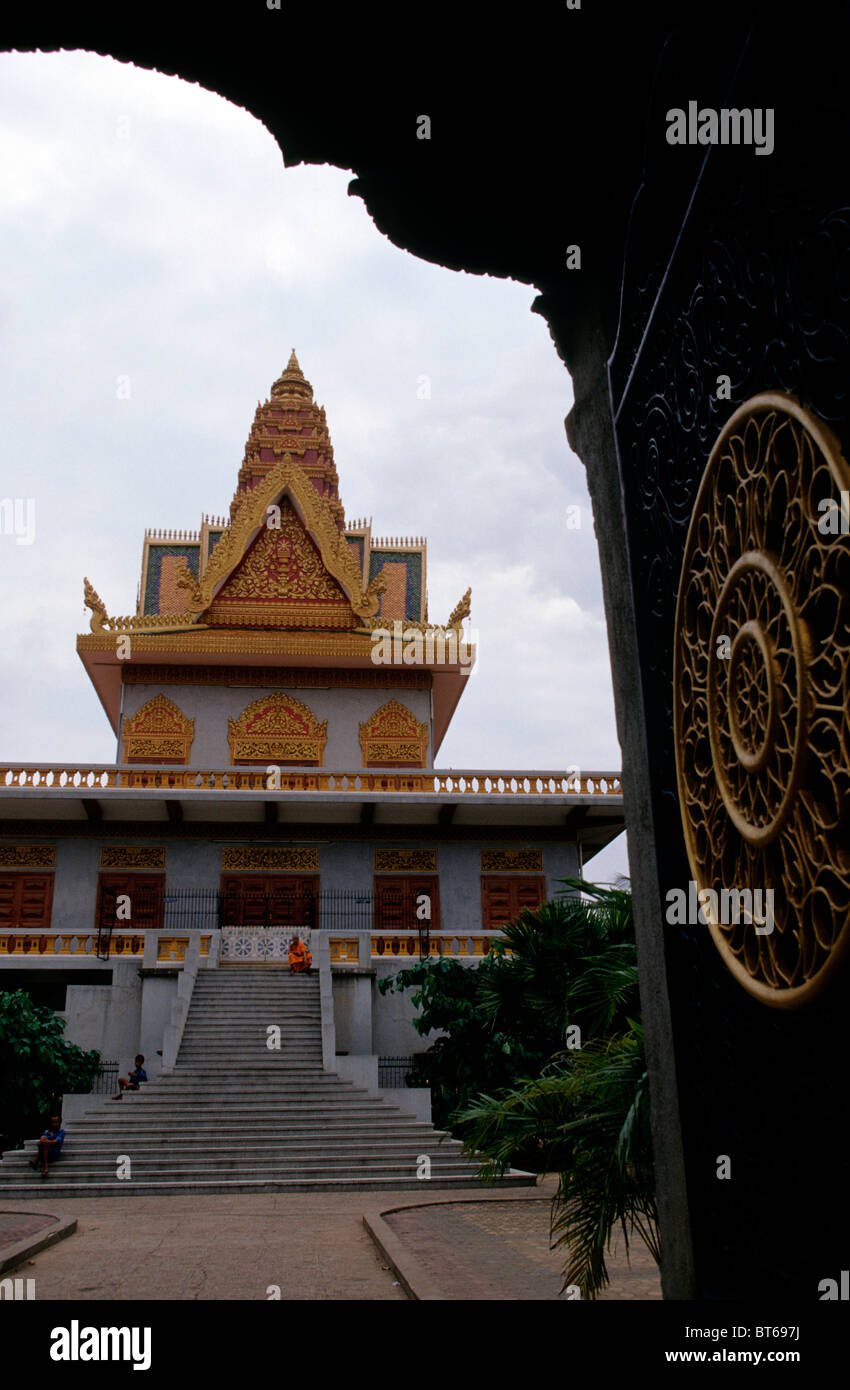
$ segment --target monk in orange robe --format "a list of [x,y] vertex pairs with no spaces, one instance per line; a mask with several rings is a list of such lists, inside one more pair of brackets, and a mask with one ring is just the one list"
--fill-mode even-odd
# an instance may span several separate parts
[[288,954],[290,973],[301,973],[309,970],[312,963],[312,955],[301,941],[296,936],[290,944]]

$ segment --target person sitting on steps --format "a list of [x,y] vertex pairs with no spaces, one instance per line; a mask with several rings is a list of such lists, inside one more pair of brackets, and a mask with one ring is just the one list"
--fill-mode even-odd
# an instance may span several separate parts
[[54,1161],[60,1157],[66,1132],[61,1126],[61,1120],[59,1116],[53,1116],[50,1120],[50,1127],[46,1129],[38,1141],[37,1150],[38,1158],[30,1161],[30,1166],[34,1169],[42,1168],[42,1178],[48,1178],[48,1161],[50,1157]]
[[288,954],[290,973],[301,973],[309,971],[312,963],[312,955],[296,935],[290,944]]
[[141,1053],[135,1056],[135,1069],[129,1073],[128,1078],[118,1077],[119,1093],[111,1098],[114,1100],[121,1100],[125,1090],[138,1091],[142,1082],[146,1082],[148,1078],[142,1064],[145,1059]]

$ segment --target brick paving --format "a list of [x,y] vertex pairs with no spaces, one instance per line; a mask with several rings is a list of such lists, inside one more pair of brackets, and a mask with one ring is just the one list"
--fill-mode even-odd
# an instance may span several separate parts
[[[522,1201],[450,1202],[385,1213],[384,1219],[405,1247],[414,1254],[448,1298],[463,1300],[550,1300],[565,1296],[560,1294],[565,1251],[549,1249],[550,1199],[537,1197]],[[621,1239],[615,1241],[607,1262],[611,1283],[600,1296],[600,1301],[661,1299],[660,1277],[654,1261],[641,1242],[632,1243],[629,1264]]]
[[4,1253],[4,1249],[14,1245],[26,1237],[38,1234],[57,1223],[57,1218],[51,1215],[26,1213],[22,1211],[2,1211],[0,1215],[0,1255]]
[[[268,1300],[270,1285],[279,1287],[281,1300],[405,1301],[406,1293],[362,1225],[364,1208],[381,1211],[394,1233],[450,1300],[550,1300],[560,1297],[562,1255],[549,1250],[550,1179],[537,1188],[508,1190],[498,1195],[485,1188],[458,1199],[452,1191],[430,1191],[427,1200],[414,1193],[322,1193],[142,1198],[83,1198],[51,1202],[51,1214],[37,1214],[9,1200],[0,1225],[0,1239],[10,1242],[50,1226],[58,1215],[77,1217],[77,1234],[37,1254],[17,1271],[35,1279],[38,1300]],[[609,1300],[661,1298],[657,1269],[642,1245],[633,1246],[631,1269],[617,1248],[609,1264],[613,1284],[602,1297]]]

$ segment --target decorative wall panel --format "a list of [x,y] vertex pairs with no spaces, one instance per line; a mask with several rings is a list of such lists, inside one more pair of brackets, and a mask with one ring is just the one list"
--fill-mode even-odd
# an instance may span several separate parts
[[137,869],[142,870],[162,870],[166,869],[167,848],[158,846],[105,846],[101,848],[100,869],[105,870]]
[[319,849],[315,848],[273,846],[256,848],[236,846],[222,849],[222,869],[226,871],[248,871],[319,872]]
[[0,868],[38,868],[51,869],[55,868],[56,848],[52,846],[14,845],[0,845]]
[[123,720],[122,735],[125,763],[187,763],[194,735],[194,721],[188,718],[170,699],[160,694],[148,701],[132,716]]
[[319,723],[312,711],[303,703],[280,691],[251,703],[237,719],[228,720],[231,764],[248,763],[311,765],[321,766],[327,735],[327,720]]
[[543,872],[543,855],[541,850],[529,849],[482,850],[481,855],[481,872],[529,872],[539,874]]
[[393,699],[382,706],[364,723],[359,724],[359,737],[364,767],[389,766],[405,766],[424,767],[426,763],[429,733],[428,722],[420,723],[409,709]]
[[375,848],[375,872],[437,872],[437,849],[421,848],[402,849],[384,848]]

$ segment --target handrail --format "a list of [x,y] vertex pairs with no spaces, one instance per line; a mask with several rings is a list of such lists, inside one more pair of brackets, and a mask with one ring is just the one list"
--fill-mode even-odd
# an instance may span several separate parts
[[307,795],[319,793],[363,794],[526,796],[622,796],[621,773],[612,771],[430,770],[369,769],[332,771],[318,768],[280,768],[271,780],[267,768],[235,768],[207,770],[184,767],[46,764],[13,764],[0,766],[0,791],[93,792],[98,796],[111,791],[206,793],[213,791],[234,794],[262,791],[266,796],[290,792]]

